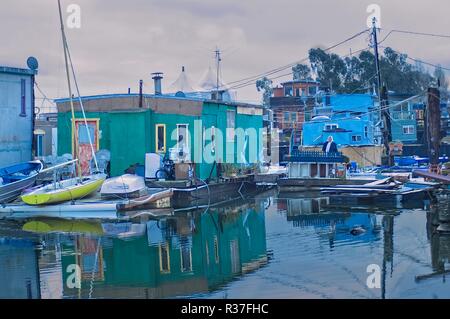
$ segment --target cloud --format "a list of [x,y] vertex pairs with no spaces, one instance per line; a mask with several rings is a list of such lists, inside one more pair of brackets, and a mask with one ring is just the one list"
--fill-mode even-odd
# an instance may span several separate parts
[[[126,2],[122,0],[62,0],[63,8],[72,3],[80,4],[82,16],[82,28],[66,30],[82,93],[89,94],[124,92],[130,87],[136,92],[139,79],[144,79],[146,90],[153,91],[150,73],[158,70],[165,73],[163,89],[176,79],[183,64],[193,80],[199,80],[206,68],[214,63],[214,50],[217,46],[223,50],[222,72],[226,83],[254,75],[303,59],[311,47],[328,47],[366,28],[367,13],[366,8],[374,0],[319,0],[315,1],[297,0],[131,0]],[[0,4],[0,36],[2,43],[0,54],[0,65],[25,66],[27,57],[33,55],[39,59],[40,67],[37,81],[50,98],[68,95],[64,83],[64,69],[58,13],[56,1],[2,0]],[[450,22],[446,13],[450,7],[450,3],[438,0],[418,1],[399,1],[377,0],[381,8],[383,28],[382,36],[386,35],[389,29],[402,29],[425,32],[448,33]],[[450,40],[394,34],[384,43],[417,58],[450,67],[450,59],[446,56],[450,49]],[[368,37],[361,37],[333,50],[337,53],[344,54],[368,47]],[[256,101],[261,98],[254,85],[238,90],[238,97],[244,100]],[[283,76],[274,83],[288,79]],[[434,6],[440,10],[427,10]],[[287,73],[288,69],[275,75]]]

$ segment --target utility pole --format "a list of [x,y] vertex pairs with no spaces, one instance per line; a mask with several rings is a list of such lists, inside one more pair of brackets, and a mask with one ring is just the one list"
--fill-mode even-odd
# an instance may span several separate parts
[[440,145],[441,138],[440,119],[441,115],[440,106],[440,91],[436,88],[428,88],[428,95],[427,115],[426,119],[427,125],[428,151],[430,161],[430,165],[429,170],[434,173],[439,173],[439,167]]
[[216,81],[216,100],[219,100],[219,90],[220,78],[219,76],[220,72],[221,54],[221,53],[218,47],[215,51],[216,67],[216,76],[217,74]]
[[380,105],[380,109],[381,107],[381,79],[380,64],[379,60],[378,43],[377,37],[376,18],[374,17],[372,22],[373,26],[372,31],[373,42],[375,59],[376,72],[377,76],[378,94]]
[[391,127],[391,120],[389,108],[389,104],[387,90],[386,86],[383,86],[381,90],[381,96],[382,106],[381,111],[383,122],[383,144],[386,150],[388,162],[389,167],[394,165],[394,154],[390,150],[390,145],[389,145],[392,140]]
[[390,154],[390,150],[389,143],[391,140],[391,131],[390,118],[388,108],[387,98],[388,98],[387,90],[384,86],[382,89],[382,83],[381,76],[379,55],[377,33],[376,18],[374,17],[372,21],[373,26],[372,31],[375,61],[377,80],[377,89],[379,101],[379,122],[383,123],[382,132],[382,143],[384,146],[388,163],[387,164],[391,167],[394,163],[393,158],[393,154]]

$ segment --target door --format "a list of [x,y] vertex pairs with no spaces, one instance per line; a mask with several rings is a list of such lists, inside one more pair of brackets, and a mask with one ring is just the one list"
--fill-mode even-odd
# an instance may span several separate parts
[[[87,128],[84,119],[75,120],[77,142],[78,150],[77,155],[73,150],[73,156],[79,158],[79,166],[81,170],[82,175],[87,175],[91,174],[90,163],[93,157],[92,150],[89,139],[89,135],[93,145],[94,152],[97,152],[99,148],[99,119],[87,119]],[[75,145],[75,141],[72,149],[74,150]]]

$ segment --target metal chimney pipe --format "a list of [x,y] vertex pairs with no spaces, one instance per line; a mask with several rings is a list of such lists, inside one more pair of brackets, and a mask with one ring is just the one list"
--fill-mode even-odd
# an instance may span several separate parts
[[152,79],[154,80],[155,94],[156,95],[162,95],[162,85],[163,73],[161,72],[154,72],[156,73],[152,73]]

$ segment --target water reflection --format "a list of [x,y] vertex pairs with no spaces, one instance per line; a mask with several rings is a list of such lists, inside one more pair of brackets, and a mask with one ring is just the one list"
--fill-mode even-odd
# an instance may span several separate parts
[[375,214],[371,213],[360,213],[340,212],[336,212],[327,209],[329,206],[329,198],[325,197],[318,197],[310,198],[306,197],[300,198],[289,198],[285,197],[277,200],[277,208],[279,212],[286,212],[286,217],[288,222],[292,222],[293,227],[311,227],[315,229],[321,239],[326,239],[329,243],[330,248],[334,248],[335,242],[365,242],[379,240],[381,226]]
[[446,231],[440,231],[440,229],[446,230],[447,226],[450,221],[450,203],[446,197],[446,200],[442,200],[437,202],[433,202],[430,206],[430,209],[427,213],[427,237],[431,244],[430,248],[431,252],[431,263],[433,272],[416,276],[416,280],[418,282],[432,278],[441,277],[444,283],[446,280],[446,275],[450,273],[450,269],[445,268],[450,261],[450,233]]
[[[450,291],[445,280],[450,256],[450,235],[438,229],[450,220],[450,198],[441,198],[435,202],[407,202],[408,208],[396,205],[387,207],[382,203],[376,207],[334,206],[327,197],[307,194],[268,194],[252,200],[237,202],[203,211],[151,218],[144,216],[126,222],[78,221],[51,219],[35,219],[24,222],[0,221],[0,298],[175,298],[179,297],[246,298],[262,297],[271,298],[407,298],[450,297]],[[378,289],[369,289],[366,284],[367,274],[366,268],[370,264],[380,265],[381,285]]]
[[[42,234],[37,239],[23,238],[16,241],[2,241],[0,245],[4,259],[13,254],[27,272],[15,270],[10,261],[0,260],[1,273],[6,277],[0,279],[8,285],[2,285],[4,292],[0,296],[21,298],[38,297],[40,288],[39,272],[49,273],[48,266],[53,267],[51,274],[59,273],[60,279],[56,286],[60,286],[62,295],[66,298],[166,298],[204,293],[214,290],[241,275],[259,268],[267,263],[264,211],[256,210],[254,202],[231,207],[211,209],[208,213],[199,212],[144,221],[124,223],[109,223],[45,219],[29,221],[23,225],[22,229]],[[45,260],[46,269],[38,267],[37,246],[39,242],[44,244],[40,251],[40,260],[47,259],[51,256],[59,260]],[[10,294],[13,286],[21,287],[20,291]],[[23,252],[16,249],[23,246]],[[80,275],[78,281],[77,270]]]

